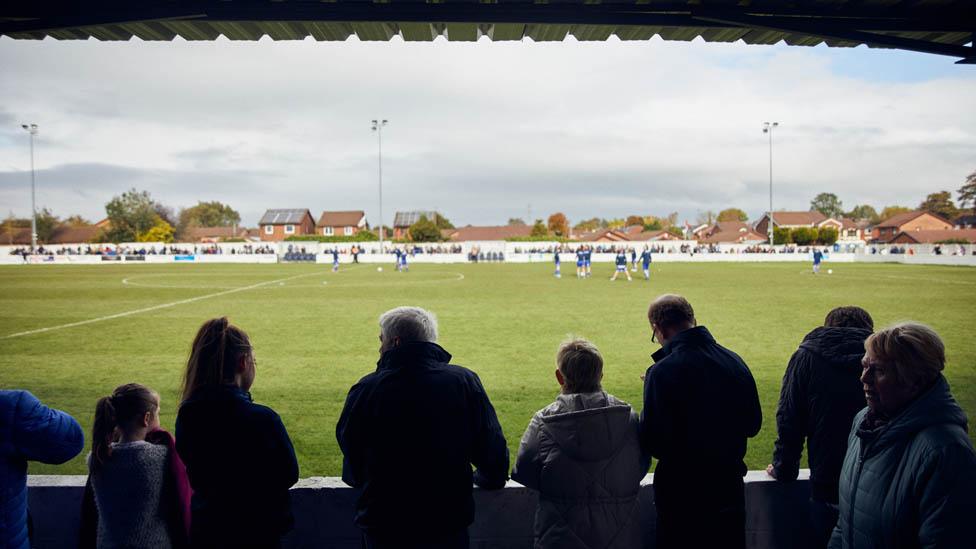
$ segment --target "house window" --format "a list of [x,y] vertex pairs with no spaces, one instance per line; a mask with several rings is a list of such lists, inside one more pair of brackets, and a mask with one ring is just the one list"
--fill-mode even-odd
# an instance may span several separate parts
[[264,230],[265,234],[268,235],[272,235],[274,231],[274,227],[271,225],[265,225]]
[[294,234],[295,232],[295,226],[293,225],[285,225],[284,228],[284,232],[287,234]]
[[334,234],[334,230],[332,226],[328,226],[323,228],[323,235],[326,236],[331,236]]
[[353,228],[348,226],[344,228],[344,234],[347,236],[349,236],[353,234]]

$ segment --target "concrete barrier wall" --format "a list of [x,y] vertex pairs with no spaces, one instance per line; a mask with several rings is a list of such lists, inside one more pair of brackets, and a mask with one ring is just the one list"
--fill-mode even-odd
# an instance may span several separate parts
[[[745,482],[747,548],[751,549],[804,548],[810,536],[807,509],[809,493],[808,470],[803,470],[797,482],[775,482],[762,471],[748,472]],[[360,533],[353,523],[356,491],[333,477],[314,477],[301,480],[290,490],[296,527],[284,540],[284,548],[302,548],[361,549]],[[510,481],[505,489],[496,491],[475,490],[476,518],[470,529],[472,549],[531,549],[537,496],[535,492]],[[76,547],[81,501],[85,476],[31,476],[28,481],[30,510],[35,529],[35,547],[39,549],[65,549]],[[645,548],[653,548],[656,523],[653,499],[652,475],[648,475],[642,483],[640,499]],[[417,490],[423,490],[423,480],[418,477]]]

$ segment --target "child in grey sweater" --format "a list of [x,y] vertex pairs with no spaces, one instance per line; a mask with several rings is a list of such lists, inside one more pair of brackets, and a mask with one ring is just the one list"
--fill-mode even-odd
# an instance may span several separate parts
[[168,466],[170,449],[164,445],[153,444],[145,440],[147,433],[159,428],[159,395],[139,384],[128,384],[117,388],[112,395],[99,400],[95,416],[92,453],[89,457],[90,480],[93,487],[98,516],[97,531],[97,548],[173,548],[173,526],[168,518],[175,514],[165,507],[173,500],[167,492],[173,485]]

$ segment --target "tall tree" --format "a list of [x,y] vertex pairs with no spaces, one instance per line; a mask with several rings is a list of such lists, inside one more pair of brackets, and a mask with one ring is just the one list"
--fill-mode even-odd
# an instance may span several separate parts
[[666,219],[665,227],[677,226],[678,224],[679,215],[678,212],[671,212],[666,216],[665,221]]
[[596,230],[601,227],[602,219],[595,217],[583,220],[582,220],[573,227],[578,231],[583,231],[583,232]]
[[855,220],[866,220],[873,224],[875,224],[880,221],[880,217],[876,210],[871,205],[857,205],[848,212],[844,214],[845,216]]
[[524,226],[527,224],[526,223],[523,219],[519,218],[509,218],[507,224],[507,225],[512,226]]
[[636,225],[644,226],[644,217],[637,215],[629,215],[625,220],[626,226],[638,226]]
[[435,217],[434,222],[438,229],[454,229],[455,227],[450,220],[438,212],[435,212]]
[[106,213],[112,227],[106,236],[110,242],[134,242],[139,235],[149,230],[156,224],[156,220],[161,217],[157,211],[158,205],[147,191],[137,191],[133,188],[114,198],[106,204]]
[[661,230],[664,228],[661,220],[654,217],[649,217],[645,219],[643,226],[645,231],[650,231]]
[[184,226],[209,227],[225,227],[234,225],[240,223],[241,218],[239,213],[230,206],[217,201],[211,201],[207,202],[199,201],[197,205],[179,210],[179,225]]
[[696,225],[710,225],[714,223],[716,219],[716,213],[710,210],[706,210],[700,213],[699,211],[696,221]]
[[409,231],[411,240],[415,242],[437,242],[442,240],[442,234],[436,223],[425,216],[421,216],[414,224],[410,226]]
[[820,193],[810,202],[810,211],[817,211],[830,218],[837,218],[843,215],[843,209],[841,200],[834,193]]
[[542,219],[536,219],[531,231],[530,235],[533,237],[543,237],[548,236],[548,230],[545,224]]
[[549,215],[547,226],[549,232],[558,237],[568,237],[569,233],[569,221],[563,213],[559,212]]
[[976,214],[976,170],[974,172],[968,175],[964,184],[957,190],[959,205],[963,208],[972,207],[972,214]]
[[880,221],[884,221],[893,217],[900,214],[905,213],[912,211],[911,208],[900,206],[894,205],[892,206],[886,206],[879,215]]
[[72,227],[83,227],[90,226],[92,223],[80,215],[76,214],[64,219],[63,224]]
[[920,210],[929,212],[950,220],[954,219],[958,214],[958,210],[952,200],[951,194],[948,190],[929,194],[923,202],[919,206]]
[[51,212],[47,207],[44,207],[36,213],[36,227],[38,241],[49,243],[54,232],[61,223],[60,219]]
[[723,210],[718,214],[717,221],[723,222],[732,221],[737,221],[744,222],[748,221],[748,215],[742,210],[738,208],[728,208]]

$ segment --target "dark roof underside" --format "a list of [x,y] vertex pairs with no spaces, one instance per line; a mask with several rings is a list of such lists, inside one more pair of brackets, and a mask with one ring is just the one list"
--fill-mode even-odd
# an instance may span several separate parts
[[791,45],[849,47],[861,45],[917,51],[961,58],[961,62],[976,63],[976,50],[970,45],[976,32],[976,14],[972,0],[624,0],[430,0],[426,2],[391,0],[225,0],[200,2],[172,0],[96,0],[69,3],[38,0],[10,0],[0,3],[0,35],[18,39],[42,39],[49,36],[61,40],[128,40],[135,36],[143,40],[214,40],[222,35],[231,40],[258,40],[266,35],[275,40],[298,40],[343,41],[354,35],[365,41],[387,41],[398,35],[408,41],[431,41],[440,36],[452,41],[473,41],[485,36],[492,40],[560,41],[571,35],[582,41],[603,41],[614,35],[623,40],[648,40],[657,35],[666,40],[689,41],[699,37],[709,42],[744,42],[750,44],[773,44],[783,41]]

